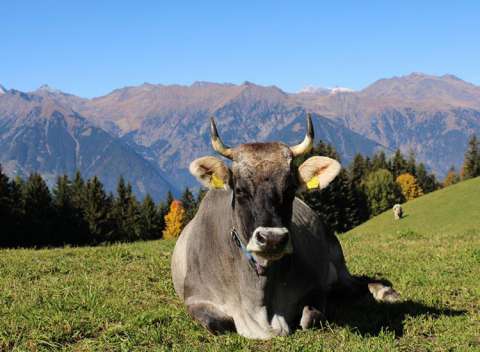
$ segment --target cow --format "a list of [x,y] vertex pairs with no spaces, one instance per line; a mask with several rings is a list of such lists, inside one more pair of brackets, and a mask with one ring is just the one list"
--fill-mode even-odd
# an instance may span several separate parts
[[233,331],[247,338],[264,339],[291,334],[296,328],[307,329],[324,322],[328,296],[334,291],[355,295],[370,290],[376,300],[389,302],[398,300],[398,293],[390,287],[379,283],[365,284],[351,275],[347,269],[340,243],[333,233],[326,231],[319,218],[311,208],[296,196],[296,192],[308,189],[323,189],[337,176],[341,168],[339,161],[323,156],[312,156],[296,168],[294,160],[313,149],[314,133],[310,115],[307,116],[307,133],[300,145],[290,146],[280,142],[242,144],[233,148],[225,145],[220,138],[213,117],[210,123],[211,142],[215,151],[232,162],[230,167],[217,157],[207,156],[192,161],[189,169],[202,185],[209,188],[194,218],[186,225],[176,243],[172,257],[172,275],[175,291],[185,305],[190,316],[215,335]]
[[395,204],[392,209],[394,214],[394,219],[396,220],[400,220],[403,216],[403,210],[400,204]]

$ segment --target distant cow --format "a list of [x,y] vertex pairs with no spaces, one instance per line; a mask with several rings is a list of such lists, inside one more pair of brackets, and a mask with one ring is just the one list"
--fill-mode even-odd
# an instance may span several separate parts
[[403,216],[403,210],[400,204],[395,204],[392,209],[393,211],[395,220],[400,220]]
[[[311,119],[309,115],[307,132],[303,142],[291,147],[280,142],[243,144],[234,148],[225,146],[219,136],[213,118],[211,122],[211,142],[216,151],[233,162],[230,167],[218,158],[209,156],[191,162],[190,171],[202,184],[210,189],[203,200],[195,217],[185,228],[177,241],[172,258],[172,273],[174,286],[178,295],[186,304],[189,314],[213,334],[234,331],[248,338],[266,339],[280,335],[287,335],[297,328],[308,329],[324,318],[327,298],[332,289],[341,290],[348,294],[358,294],[367,290],[367,283],[358,281],[350,275],[346,267],[342,250],[337,238],[331,232],[326,232],[318,216],[301,200],[295,197],[296,190],[323,189],[337,176],[341,167],[337,161],[327,157],[313,156],[298,167],[292,161],[312,149],[314,134]],[[377,283],[368,286],[375,299],[382,301],[395,301],[399,295],[390,287]]]

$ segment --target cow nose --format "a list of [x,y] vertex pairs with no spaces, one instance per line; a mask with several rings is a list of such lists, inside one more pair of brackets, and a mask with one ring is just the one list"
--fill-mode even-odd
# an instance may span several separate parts
[[285,228],[258,228],[255,232],[255,239],[259,248],[266,250],[273,251],[279,251],[285,248],[288,242],[289,238],[289,231]]

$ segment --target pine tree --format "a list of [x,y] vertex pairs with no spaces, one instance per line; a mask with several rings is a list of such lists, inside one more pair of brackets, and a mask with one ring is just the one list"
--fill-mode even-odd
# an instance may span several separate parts
[[362,180],[366,175],[368,171],[366,167],[365,159],[364,158],[361,154],[357,153],[349,167],[349,171],[351,182],[356,186],[360,185],[362,181]]
[[171,191],[168,191],[167,194],[166,200],[165,202],[167,207],[169,208],[171,204],[174,200],[173,193],[172,195]]
[[458,183],[460,181],[460,177],[456,171],[454,166],[451,166],[451,167],[443,182],[443,187],[447,187],[454,184]]
[[126,224],[127,235],[126,240],[133,241],[137,240],[141,238],[142,228],[142,219],[140,211],[140,205],[132,191],[132,187],[130,183],[128,183],[127,186],[128,202],[126,214],[126,219],[125,226]]
[[397,177],[396,182],[400,187],[403,195],[406,200],[411,200],[419,197],[423,195],[423,191],[417,183],[416,178],[412,175],[408,173],[404,173]]
[[162,236],[165,229],[165,216],[168,214],[170,207],[166,202],[160,202],[157,206],[157,211],[159,218],[159,225],[161,232],[160,231],[160,236]]
[[401,149],[397,149],[395,153],[391,159],[389,164],[390,166],[389,170],[390,170],[394,178],[396,178],[400,175],[406,172],[407,166],[407,162],[404,158],[400,150]]
[[389,169],[389,164],[387,161],[387,159],[384,151],[379,151],[373,155],[371,162],[371,167],[369,168],[371,171],[375,171],[381,169]]
[[416,177],[417,181],[418,184],[425,194],[432,192],[438,189],[440,185],[436,179],[435,175],[427,172],[425,165],[421,162],[417,167],[417,173]]
[[165,217],[165,228],[163,232],[163,239],[173,239],[179,236],[184,225],[184,220],[185,212],[182,205],[180,201],[175,200],[170,204],[170,209],[168,213]]
[[71,187],[72,203],[75,208],[76,209],[81,212],[84,206],[85,200],[86,191],[86,187],[85,182],[82,177],[80,171],[77,170],[74,177]]
[[181,202],[185,211],[185,215],[184,222],[186,224],[192,220],[195,214],[197,209],[197,205],[193,194],[188,187],[186,187],[180,199]]
[[86,187],[84,214],[84,218],[88,226],[90,238],[89,242],[95,244],[108,241],[112,238],[113,226],[112,221],[109,215],[112,207],[112,199],[106,195],[102,184],[96,176],[95,176],[87,182]]
[[475,134],[470,137],[468,144],[468,147],[465,153],[463,166],[462,173],[462,179],[468,179],[480,176],[480,156],[479,143]]
[[162,220],[153,200],[150,195],[147,194],[143,201],[141,205],[140,211],[142,220],[142,232],[141,239],[156,239],[161,237],[162,227]]
[[74,235],[75,229],[75,216],[74,207],[72,203],[72,194],[71,185],[67,175],[57,176],[56,184],[52,192],[53,194],[53,203],[56,214],[54,228],[55,240],[55,244],[76,243],[78,239]]
[[416,167],[417,167],[416,158],[414,151],[410,149],[410,151],[409,151],[406,163],[406,172],[416,177],[417,176],[417,172]]
[[371,214],[376,215],[390,208],[397,203],[401,203],[403,200],[400,187],[395,183],[391,172],[385,169],[379,169],[369,174],[363,184],[367,198]]
[[130,241],[141,238],[142,228],[142,218],[140,212],[140,206],[133,193],[132,188],[130,183],[126,184],[124,179],[120,176],[117,187],[117,196],[114,201],[112,212],[112,217],[115,221],[116,227],[115,235],[113,240]]
[[52,222],[54,213],[51,195],[47,185],[39,173],[32,173],[23,186],[23,197],[24,213],[26,226],[25,231],[26,239],[26,245],[35,246],[41,246],[51,244],[54,240],[52,230]]
[[16,200],[14,196],[13,184],[3,172],[1,165],[0,166],[0,222],[2,229],[0,236],[0,247],[10,246],[14,245],[16,230],[17,219],[16,218],[17,214],[15,214],[14,209]]

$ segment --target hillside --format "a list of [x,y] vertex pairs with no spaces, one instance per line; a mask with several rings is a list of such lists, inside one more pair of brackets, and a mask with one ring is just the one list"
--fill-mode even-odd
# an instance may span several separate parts
[[435,236],[441,234],[457,234],[480,229],[480,176],[429,194],[406,203],[402,205],[405,216],[401,221],[395,221],[391,209],[385,212],[350,231],[349,235],[360,236],[366,234],[380,234],[389,238],[395,238],[395,236],[416,237]]
[[376,304],[365,300],[342,305],[324,327],[266,341],[250,341],[236,335],[212,336],[193,322],[174,293],[170,277],[170,257],[174,243],[164,240],[98,247],[33,250],[0,250],[0,346],[0,350],[122,350],[161,351],[165,350],[192,351],[219,350],[226,351],[249,350],[261,351],[280,350],[377,351],[476,350],[480,349],[480,284],[480,228],[478,206],[480,179],[473,179],[426,196],[405,205],[407,218],[395,224],[389,212],[340,237],[351,273],[390,280],[402,296],[403,301],[396,304]]

